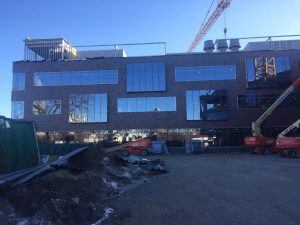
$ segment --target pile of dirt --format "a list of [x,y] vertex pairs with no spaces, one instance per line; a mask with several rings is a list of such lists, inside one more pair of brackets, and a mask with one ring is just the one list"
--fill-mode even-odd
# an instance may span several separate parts
[[56,168],[48,173],[38,177],[27,183],[21,186],[9,189],[0,194],[0,200],[1,208],[6,209],[0,212],[0,224],[39,225],[46,225],[54,224],[58,225],[65,224],[81,224],[81,225],[94,223],[101,218],[109,201],[120,193],[120,187],[133,181],[148,175],[147,171],[141,168],[130,165],[116,157],[105,155],[101,149],[94,148],[90,148],[82,152],[70,159],[68,163],[61,168]]

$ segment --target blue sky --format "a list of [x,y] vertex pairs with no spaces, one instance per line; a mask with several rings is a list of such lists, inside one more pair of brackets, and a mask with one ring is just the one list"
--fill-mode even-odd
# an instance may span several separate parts
[[[143,0],[87,0],[83,1],[65,0],[28,0],[24,1],[18,0],[0,0],[0,25],[1,29],[0,48],[0,115],[10,117],[10,103],[12,72],[12,62],[22,60],[24,48],[23,41],[26,36],[33,38],[41,38],[64,37],[73,45],[149,42],[167,41],[167,53],[185,52],[198,31],[212,0],[153,0],[149,1]],[[226,14],[228,37],[236,37],[293,34],[300,34],[300,28],[299,24],[300,18],[300,0],[281,1],[277,0],[232,0],[231,5]],[[204,39],[214,39],[223,38],[224,16],[221,16]],[[195,51],[202,51],[202,42]],[[217,6],[215,2],[212,10]]]

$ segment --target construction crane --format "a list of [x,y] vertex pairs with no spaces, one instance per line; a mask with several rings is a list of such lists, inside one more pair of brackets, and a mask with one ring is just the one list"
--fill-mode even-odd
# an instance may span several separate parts
[[[205,24],[202,26],[201,27],[191,45],[190,46],[187,51],[188,53],[192,52],[203,38],[205,35],[210,29],[216,21],[226,8],[228,8],[230,5],[231,0],[222,0],[218,3],[217,7],[211,15]],[[225,26],[224,30],[224,34],[225,32],[225,35],[227,30]]]

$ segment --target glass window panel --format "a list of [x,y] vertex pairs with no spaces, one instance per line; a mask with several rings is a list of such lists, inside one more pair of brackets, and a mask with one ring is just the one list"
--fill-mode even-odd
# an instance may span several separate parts
[[101,118],[100,116],[100,122],[107,122],[107,113],[102,113],[100,114]]
[[127,67],[127,91],[133,91],[133,66],[132,64],[128,64]]
[[14,73],[13,76],[13,81],[12,90],[24,90],[25,88],[25,73]]
[[128,104],[127,99],[118,99],[118,112],[128,112]]
[[151,64],[146,64],[146,91],[149,91],[153,90],[153,84],[152,69]]
[[159,72],[158,70],[159,74],[159,90],[166,90],[165,74],[165,64],[163,63],[159,63]]
[[[79,123],[106,122],[107,120],[107,98],[107,94],[84,94],[80,95],[70,95],[69,98],[69,122],[72,123]],[[101,116],[103,114],[105,114],[106,116],[103,116],[104,119],[102,121]]]
[[161,112],[168,111],[176,111],[176,97],[149,97],[145,98],[122,98],[118,99],[118,112],[146,112],[163,111]]
[[129,98],[128,101],[128,112],[137,112],[137,102],[136,98]]
[[167,102],[166,102],[167,100],[163,97],[159,98],[157,98],[157,103],[156,110],[159,111],[167,111]]
[[139,86],[140,91],[146,90],[147,86],[146,85],[147,80],[146,79],[146,65],[144,64],[140,64],[139,69],[140,69],[139,72],[140,84],[140,88]]
[[101,122],[101,113],[99,112],[95,112],[95,120],[93,121],[97,122]]
[[11,118],[14,119],[23,119],[24,117],[24,101],[12,101],[11,108]]
[[118,71],[116,70],[101,70],[97,71],[77,71],[55,72],[42,72],[34,73],[34,86],[50,86],[71,85],[84,85],[107,84],[117,84],[118,82]]
[[137,98],[137,112],[146,112],[147,110],[147,98]]
[[[270,106],[272,104],[278,99],[279,95],[271,94],[263,94],[259,95],[239,95],[238,98],[238,108],[266,108]],[[289,96],[278,106],[281,107],[299,107],[300,105],[300,94],[293,94]]]
[[[156,91],[160,91],[165,90],[165,70],[164,63],[141,63],[139,64],[128,64],[127,67],[127,91],[130,92],[135,92]],[[130,85],[131,81],[132,83],[132,88]]]
[[131,91],[140,91],[140,82],[139,65],[137,64],[133,64],[133,90]]
[[[175,81],[179,82],[182,81],[196,81],[217,80],[223,80],[236,79],[236,65],[225,65],[223,66],[207,66],[187,67],[183,67],[175,68]],[[228,77],[228,71],[230,71],[230,75]]]
[[159,70],[158,65],[157,63],[153,63],[152,65],[151,63],[152,69],[152,75],[153,89],[154,91],[158,91],[159,89]]
[[36,115],[46,115],[61,114],[61,100],[40,100],[38,101],[33,101],[33,114]]
[[225,90],[200,90],[196,91],[186,91],[186,101],[187,105],[186,110],[187,116],[187,120],[224,120],[228,119],[227,93]]
[[150,97],[148,98],[147,99],[147,112],[154,112],[156,108],[157,104],[156,103],[156,98],[152,98]]

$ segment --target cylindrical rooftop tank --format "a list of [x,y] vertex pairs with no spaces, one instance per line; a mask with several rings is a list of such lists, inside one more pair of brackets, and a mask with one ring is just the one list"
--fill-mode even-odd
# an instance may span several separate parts
[[239,40],[240,39],[230,39],[230,44],[229,49],[232,51],[239,51],[239,50],[241,47]]
[[220,52],[226,52],[227,48],[228,50],[228,45],[226,39],[217,39],[216,42],[217,50]]
[[206,40],[204,43],[204,48],[203,48],[205,52],[210,53],[212,53],[215,48],[215,46],[213,42],[213,40]]

